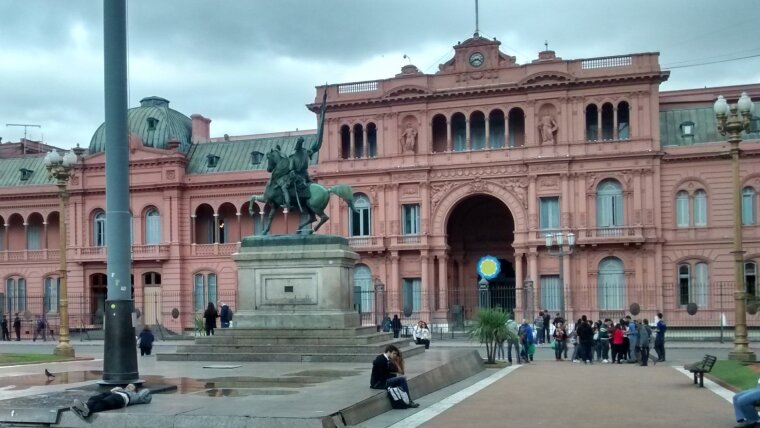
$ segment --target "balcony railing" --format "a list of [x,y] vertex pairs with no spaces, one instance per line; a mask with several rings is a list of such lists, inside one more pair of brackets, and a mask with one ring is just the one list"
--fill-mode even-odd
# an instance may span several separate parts
[[351,236],[353,237],[348,237],[349,245],[354,249],[358,251],[367,251],[382,250],[385,248],[384,241],[383,237],[379,236]]
[[9,262],[32,261],[45,261],[58,260],[59,255],[59,251],[57,250],[30,250],[8,251],[0,251],[0,262]]
[[423,246],[427,244],[427,235],[413,235],[396,235],[390,236],[390,241],[392,246],[400,247],[417,248]]
[[237,252],[239,246],[238,243],[229,243],[225,244],[199,244],[191,245],[191,256],[207,256],[230,255]]
[[[563,233],[572,232],[576,233],[576,240],[577,244],[590,244],[602,242],[636,242],[643,241],[643,226],[613,226],[611,227],[603,227],[572,229],[562,230]],[[544,241],[547,233],[555,233],[561,230],[557,229],[539,230],[535,232],[535,238]]]
[[132,260],[164,260],[169,258],[169,244],[156,244],[154,245],[132,245]]

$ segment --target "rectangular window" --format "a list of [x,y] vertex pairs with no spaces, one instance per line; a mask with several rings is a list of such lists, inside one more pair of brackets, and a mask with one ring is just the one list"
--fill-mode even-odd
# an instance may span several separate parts
[[194,277],[194,293],[193,291],[194,299],[194,307],[196,312],[202,312],[204,309],[204,274],[196,274]]
[[706,309],[709,301],[708,274],[708,267],[707,263],[697,263],[695,267],[695,288],[693,301],[698,304],[699,309]]
[[703,190],[699,190],[695,192],[694,201],[694,222],[695,226],[707,226],[707,200],[706,194]]
[[689,198],[687,193],[682,191],[683,192],[679,192],[676,198],[676,213],[677,227],[689,227]]
[[754,189],[750,188],[745,188],[742,193],[742,225],[755,225],[755,194]]
[[6,289],[7,311],[10,315],[16,312],[21,312],[26,310],[26,282],[24,278],[8,278],[6,281]]
[[559,197],[539,197],[540,213],[540,229],[543,230],[559,229],[560,225]]
[[403,278],[403,286],[402,305],[404,314],[413,313],[420,312],[422,299],[421,292],[421,278]]
[[160,240],[160,215],[155,211],[151,211],[146,217],[146,234],[145,245],[155,245],[159,244]]
[[687,305],[690,301],[691,278],[690,269],[689,265],[683,264],[685,265],[679,265],[678,269],[679,299],[679,305]]
[[45,281],[43,301],[44,313],[54,313],[58,312],[60,291],[60,278],[54,277],[46,277]]
[[419,214],[420,208],[419,204],[403,204],[402,207],[402,234],[407,235],[419,235],[419,225],[420,221]]
[[553,311],[557,311],[561,310],[562,290],[559,275],[540,275],[540,307],[546,309]]
[[210,273],[207,277],[207,298],[206,307],[209,302],[212,303],[217,304],[217,278],[216,274]]

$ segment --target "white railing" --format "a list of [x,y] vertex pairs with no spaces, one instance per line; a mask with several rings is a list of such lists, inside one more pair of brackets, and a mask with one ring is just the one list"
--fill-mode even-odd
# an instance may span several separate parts
[[611,57],[606,57],[586,59],[581,61],[581,69],[597,69],[601,68],[624,67],[631,66],[633,62],[633,58],[630,56],[609,56]]
[[338,85],[338,94],[351,93],[355,93],[375,91],[379,88],[379,81],[368,81],[364,82],[349,83]]

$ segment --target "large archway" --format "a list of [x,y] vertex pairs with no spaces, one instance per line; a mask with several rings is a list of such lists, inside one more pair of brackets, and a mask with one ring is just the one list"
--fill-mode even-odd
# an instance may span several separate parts
[[458,202],[451,211],[446,224],[447,245],[449,249],[449,297],[449,305],[453,314],[461,314],[464,319],[470,319],[479,306],[478,282],[481,278],[477,275],[477,261],[486,254],[495,257],[501,261],[501,274],[489,282],[490,306],[514,311],[516,303],[514,257],[513,244],[514,240],[515,220],[508,207],[496,197],[482,194],[475,194],[466,197]]

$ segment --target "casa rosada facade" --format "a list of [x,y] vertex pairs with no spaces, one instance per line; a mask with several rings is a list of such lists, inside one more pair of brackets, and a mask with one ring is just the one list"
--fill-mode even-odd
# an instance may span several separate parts
[[[618,317],[638,303],[645,318],[661,310],[673,325],[717,325],[720,315],[732,326],[734,301],[732,166],[723,137],[717,131],[712,105],[719,93],[734,103],[742,91],[759,101],[760,84],[663,92],[658,87],[670,74],[660,69],[657,52],[564,61],[548,50],[526,65],[499,50],[500,42],[475,36],[454,46],[454,56],[429,75],[408,64],[392,79],[319,86],[310,109],[316,113],[327,90],[324,142],[309,172],[322,185],[351,184],[355,193],[355,213],[335,197],[328,208],[330,219],[319,232],[345,236],[362,258],[354,270],[355,305],[370,324],[383,312],[442,325],[470,317],[478,304],[478,260],[487,254],[499,260],[502,272],[488,283],[490,304],[515,310],[518,316],[532,317],[540,309],[565,312],[567,316]],[[237,273],[233,258],[242,236],[258,233],[262,207],[249,205],[249,195],[262,193],[268,178],[265,154],[278,144],[287,155],[301,136],[308,144],[316,139],[314,130],[211,138],[209,118],[176,112],[163,97],[148,97],[129,111],[131,225],[135,304],[146,323],[159,323],[174,331],[193,327],[194,317],[209,302],[235,304]],[[0,275],[4,281],[3,312],[56,315],[58,296],[59,226],[58,192],[43,163],[44,150],[25,140],[0,150]],[[100,325],[106,289],[105,138],[102,125],[80,156],[68,185],[67,226],[68,286],[72,327]],[[760,123],[753,116],[750,133],[744,135],[740,168],[746,292],[756,294],[757,265],[760,261],[760,226],[757,212],[760,189]],[[556,244],[547,247],[546,234],[574,234],[574,245],[558,258]],[[277,214],[273,233],[294,232],[298,216]],[[696,315],[686,313],[688,303],[697,303]]]

